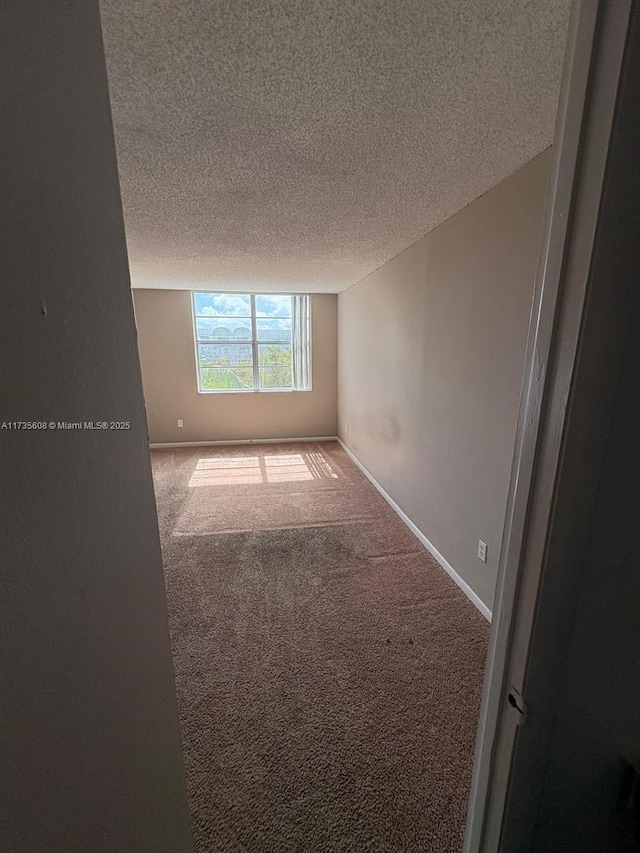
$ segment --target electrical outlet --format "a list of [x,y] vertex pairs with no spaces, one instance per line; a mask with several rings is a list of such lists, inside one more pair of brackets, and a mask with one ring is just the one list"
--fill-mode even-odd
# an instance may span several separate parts
[[183,428],[184,424],[184,423],[182,419],[178,419],[177,422],[178,429],[179,428]]
[[483,540],[479,539],[478,542],[478,550],[477,554],[479,559],[486,563],[487,561],[487,544]]

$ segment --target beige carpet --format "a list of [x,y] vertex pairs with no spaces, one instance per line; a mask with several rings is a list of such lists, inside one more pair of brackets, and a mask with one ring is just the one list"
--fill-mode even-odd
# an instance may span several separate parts
[[424,549],[336,443],[295,444],[155,451],[152,455],[163,550],[188,787],[196,851],[318,851],[460,851],[488,635],[488,623]]

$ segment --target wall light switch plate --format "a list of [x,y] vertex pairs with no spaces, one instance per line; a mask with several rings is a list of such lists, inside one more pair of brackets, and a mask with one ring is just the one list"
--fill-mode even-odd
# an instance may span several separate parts
[[478,558],[486,563],[487,561],[487,544],[482,540],[478,540]]
[[184,426],[184,423],[182,419],[178,419],[177,421],[177,425],[180,429],[181,428]]

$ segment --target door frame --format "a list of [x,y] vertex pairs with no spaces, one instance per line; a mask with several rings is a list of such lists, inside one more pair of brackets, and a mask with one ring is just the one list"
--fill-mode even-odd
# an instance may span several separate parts
[[[623,60],[633,0],[577,0],[572,8],[554,139],[553,156],[526,353],[524,376],[499,566],[463,853],[500,851],[514,768],[513,759],[521,725],[532,727],[527,684],[533,633],[539,620],[541,583],[552,562],[579,565],[574,559],[584,545],[584,533],[595,499],[607,430],[606,399],[599,404],[604,416],[581,422],[581,446],[593,451],[582,457],[579,472],[568,439],[578,415],[585,415],[575,388],[580,378],[582,395],[606,393],[607,384],[619,369],[622,350],[606,354],[602,370],[589,377],[583,368],[593,354],[585,344],[585,329],[589,326],[591,345],[602,345],[610,316],[596,316],[603,305],[593,298],[590,273]],[[564,572],[562,619],[546,620],[543,643],[556,650],[567,641],[567,622],[580,580],[575,571]],[[521,840],[533,826],[536,797],[542,786],[544,756],[530,762],[529,813],[519,815]],[[575,485],[580,480],[577,504],[569,512],[559,513],[559,494]],[[533,724],[551,730],[552,718],[545,718],[534,698]],[[624,322],[624,301],[611,298],[612,310],[620,323]],[[549,688],[562,674],[556,671]]]

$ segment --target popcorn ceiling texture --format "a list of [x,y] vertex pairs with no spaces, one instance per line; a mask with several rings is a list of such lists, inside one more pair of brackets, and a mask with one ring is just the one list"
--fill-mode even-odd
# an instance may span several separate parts
[[338,292],[359,280],[526,163],[551,143],[570,0],[304,0],[101,0],[102,15],[133,286]]

